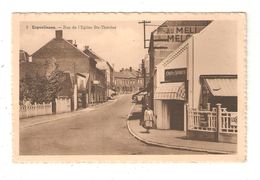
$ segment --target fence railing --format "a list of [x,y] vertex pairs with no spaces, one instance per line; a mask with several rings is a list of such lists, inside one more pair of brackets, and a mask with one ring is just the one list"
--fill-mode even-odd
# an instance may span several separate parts
[[216,113],[218,112],[214,111],[201,111],[194,109],[189,109],[188,112],[189,125],[189,129],[191,129],[201,131],[209,131],[214,132],[217,130],[216,123],[217,118]]
[[235,112],[228,112],[227,113],[226,108],[221,108],[221,118],[219,126],[220,124],[220,132],[225,133],[237,133],[237,113]]
[[22,118],[26,118],[36,116],[43,115],[52,114],[52,103],[44,104],[46,103],[40,104],[35,104],[37,103],[30,105],[20,105],[19,113],[19,117]]
[[60,113],[69,112],[71,111],[71,100],[68,98],[57,98],[55,99],[56,105],[56,113]]
[[228,112],[225,108],[221,108],[221,104],[217,104],[217,107],[212,109],[211,111],[207,110],[198,110],[187,107],[188,128],[188,130],[204,131],[211,132],[218,132],[216,131],[223,133],[232,133],[236,134],[237,132],[237,112]]

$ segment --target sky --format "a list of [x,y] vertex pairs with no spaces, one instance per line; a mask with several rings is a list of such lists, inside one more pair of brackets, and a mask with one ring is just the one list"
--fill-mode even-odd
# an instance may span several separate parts
[[[30,55],[36,51],[53,38],[55,37],[55,29],[36,29],[35,27],[49,26],[64,30],[63,31],[63,39],[76,41],[79,49],[83,50],[85,46],[89,46],[94,52],[114,66],[115,70],[119,70],[122,68],[129,68],[130,66],[137,70],[140,67],[141,59],[143,59],[148,52],[148,49],[144,49],[143,38],[144,38],[143,31],[143,25],[138,23],[138,21],[108,21],[104,22],[100,21],[70,22],[52,22],[21,22],[20,27],[20,49],[24,50],[30,54]],[[150,37],[150,32],[158,26],[151,26],[146,28],[146,39]],[[151,22],[158,25],[159,25],[163,22]],[[102,28],[102,26],[111,27],[109,28]],[[100,27],[99,29],[93,27]]]

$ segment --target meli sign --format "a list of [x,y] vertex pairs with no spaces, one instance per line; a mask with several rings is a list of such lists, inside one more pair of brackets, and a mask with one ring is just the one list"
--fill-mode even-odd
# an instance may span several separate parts
[[154,35],[154,40],[158,41],[175,42],[183,42],[187,40],[193,34],[199,33],[205,26],[165,26],[167,27],[162,27],[158,28],[157,32],[158,33]]

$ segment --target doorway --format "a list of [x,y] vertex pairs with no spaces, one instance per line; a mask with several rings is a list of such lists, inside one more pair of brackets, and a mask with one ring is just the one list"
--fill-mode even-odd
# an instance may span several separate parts
[[184,101],[173,100],[168,102],[168,108],[170,116],[170,129],[176,130],[180,130],[183,131],[184,129]]
[[77,97],[77,107],[78,109],[85,108],[86,108],[86,94],[83,92],[78,92]]

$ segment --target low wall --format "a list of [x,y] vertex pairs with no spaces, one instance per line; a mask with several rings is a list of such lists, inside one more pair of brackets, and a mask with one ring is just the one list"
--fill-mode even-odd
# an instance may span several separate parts
[[195,130],[188,130],[187,133],[187,137],[188,139],[197,140],[211,141],[215,141],[216,143],[217,139],[217,133],[215,132],[198,131]]
[[218,141],[220,142],[233,143],[237,143],[237,134],[225,133],[220,133],[218,137]]
[[216,142],[234,143],[235,145],[237,142],[237,134],[225,133],[221,133],[217,134],[217,132],[208,132],[204,131],[188,130],[187,133],[187,138],[193,140],[211,141]]

